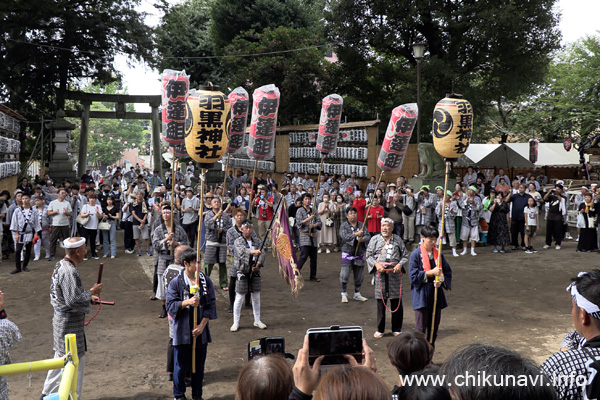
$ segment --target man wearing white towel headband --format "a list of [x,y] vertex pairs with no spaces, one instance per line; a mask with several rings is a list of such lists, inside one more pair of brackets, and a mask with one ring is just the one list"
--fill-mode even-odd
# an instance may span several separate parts
[[600,397],[600,269],[587,272],[580,272],[567,289],[572,299],[572,316],[575,329],[585,340],[579,347],[556,353],[548,358],[541,366],[541,370],[548,376],[559,395],[559,399],[595,399]]
[[[55,311],[53,316],[54,358],[63,357],[65,353],[64,338],[66,334],[76,334],[76,340],[79,363],[77,381],[77,398],[81,397],[85,363],[85,356],[87,348],[84,330],[84,324],[85,314],[89,313],[91,304],[98,300],[103,284],[94,284],[90,290],[84,290],[81,283],[81,279],[77,267],[83,260],[87,252],[85,238],[77,237],[64,239],[63,244],[67,255],[56,264],[51,280],[50,291],[50,302]],[[45,381],[41,397],[57,392],[62,376],[62,370],[49,370]]]

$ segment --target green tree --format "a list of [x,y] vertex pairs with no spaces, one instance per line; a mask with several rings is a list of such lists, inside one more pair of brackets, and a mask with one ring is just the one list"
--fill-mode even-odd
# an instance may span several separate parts
[[[119,79],[119,73],[114,68],[114,57],[118,54],[124,54],[133,59],[147,59],[151,57],[153,37],[152,30],[143,23],[145,15],[135,10],[140,0],[123,1],[111,0],[74,1],[68,0],[32,0],[25,2],[17,0],[6,0],[0,3],[0,95],[7,100],[9,106],[22,112],[27,116],[45,114],[47,118],[53,116],[57,109],[63,109],[65,104],[65,91],[78,85],[84,77],[99,83],[109,83]],[[25,98],[34,106],[25,104]]]
[[[490,113],[501,113],[503,103],[533,93],[539,83],[543,81],[552,51],[558,48],[560,36],[557,28],[558,18],[551,10],[557,0],[534,0],[525,2],[516,0],[480,0],[424,2],[409,0],[398,2],[387,0],[369,0],[358,2],[351,0],[332,0],[328,4],[325,16],[328,40],[339,45],[337,49],[344,72],[340,76],[352,75],[358,55],[365,60],[378,59],[403,60],[406,67],[413,67],[417,64],[412,53],[412,44],[423,40],[427,45],[427,55],[422,61],[422,91],[424,98],[439,99],[449,92],[462,93],[474,106],[478,124]],[[421,101],[422,127],[431,126],[432,105]],[[397,82],[407,75],[387,75],[386,82]],[[371,105],[374,111],[381,111],[386,104],[379,102]],[[414,96],[398,99],[398,103],[414,100]],[[365,65],[369,77],[373,67]],[[493,108],[493,102],[499,103],[500,107]],[[356,81],[357,87],[362,85],[362,81]]]

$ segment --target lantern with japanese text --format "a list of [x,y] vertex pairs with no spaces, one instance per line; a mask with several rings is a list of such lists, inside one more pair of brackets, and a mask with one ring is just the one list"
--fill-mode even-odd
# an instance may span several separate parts
[[316,146],[319,151],[323,154],[328,154],[334,152],[337,147],[343,103],[343,98],[335,93],[327,96],[323,99]]
[[377,165],[382,171],[396,173],[401,170],[411,136],[418,117],[418,106],[414,103],[400,105],[393,110],[379,155]]
[[247,91],[241,87],[236,87],[228,96],[231,107],[231,122],[229,130],[229,140],[227,148],[228,153],[235,153],[243,146],[244,140],[244,135],[246,131],[247,118],[249,105],[249,96]]
[[248,146],[248,156],[255,160],[263,160],[271,157],[274,150],[274,144],[276,131],[277,117],[280,95],[279,89],[275,85],[271,84],[260,87],[253,92],[253,104]]
[[162,111],[163,137],[170,145],[181,143],[185,140],[186,106],[187,97],[189,93],[189,78],[184,71],[175,71],[166,69],[162,72]]
[[538,154],[539,140],[535,139],[530,139],[529,142],[529,160],[530,162],[535,164],[537,162],[538,158]]
[[437,103],[433,115],[433,141],[436,151],[443,157],[449,160],[455,160],[466,152],[472,138],[473,112],[471,104],[459,94],[451,94]]
[[230,122],[230,101],[215,85],[203,86],[198,90],[190,91],[187,102],[185,133],[185,142],[187,153],[193,160],[201,164],[206,168],[221,158],[226,151],[228,143],[227,134]]
[[183,158],[188,157],[188,155],[185,142],[183,142],[176,145],[172,146],[174,156],[176,157]]

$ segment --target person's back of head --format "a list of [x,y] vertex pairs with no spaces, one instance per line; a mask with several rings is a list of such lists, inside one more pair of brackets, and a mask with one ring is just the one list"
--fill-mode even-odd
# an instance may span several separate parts
[[533,361],[525,358],[515,351],[506,348],[483,344],[472,344],[454,352],[442,366],[440,372],[445,378],[454,400],[502,400],[509,399],[532,400],[553,400],[558,398],[555,389]]
[[399,388],[396,393],[398,400],[451,400],[452,398],[446,385],[441,381],[441,377],[439,375],[439,369],[435,368],[436,369],[429,369],[411,374],[410,381],[405,382],[405,384]]
[[236,388],[236,400],[287,400],[294,387],[294,378],[292,370],[290,366],[282,355],[276,354],[272,354],[267,356],[251,360],[242,369],[238,377]]
[[337,368],[329,372],[322,376],[314,394],[313,400],[391,400],[391,393],[387,385],[380,376],[368,368],[360,366],[358,367],[343,367]]
[[430,365],[434,351],[433,347],[427,340],[424,334],[420,332],[403,332],[388,343],[388,356],[392,365],[397,369],[400,376],[423,370]]

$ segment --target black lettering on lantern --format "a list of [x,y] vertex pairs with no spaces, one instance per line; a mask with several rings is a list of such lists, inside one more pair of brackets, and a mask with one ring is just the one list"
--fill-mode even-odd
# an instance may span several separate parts
[[166,97],[173,99],[180,97],[185,96],[187,92],[187,82],[180,80],[169,80],[166,85]]
[[277,109],[278,103],[278,98],[269,99],[269,98],[264,97],[258,102],[257,107],[257,113],[262,116],[268,116],[275,113]]
[[199,120],[198,124],[202,127],[209,128],[220,128],[223,124],[221,120],[222,116],[222,111],[207,111],[201,110],[199,113]]
[[169,101],[167,105],[167,120],[173,120],[180,121],[185,120],[186,110],[186,106],[185,102],[181,101]]
[[198,157],[202,158],[206,158],[210,159],[212,158],[216,159],[221,157],[216,153],[223,149],[222,148],[221,146],[217,145],[208,146],[204,144],[200,145],[195,147],[195,153]]

